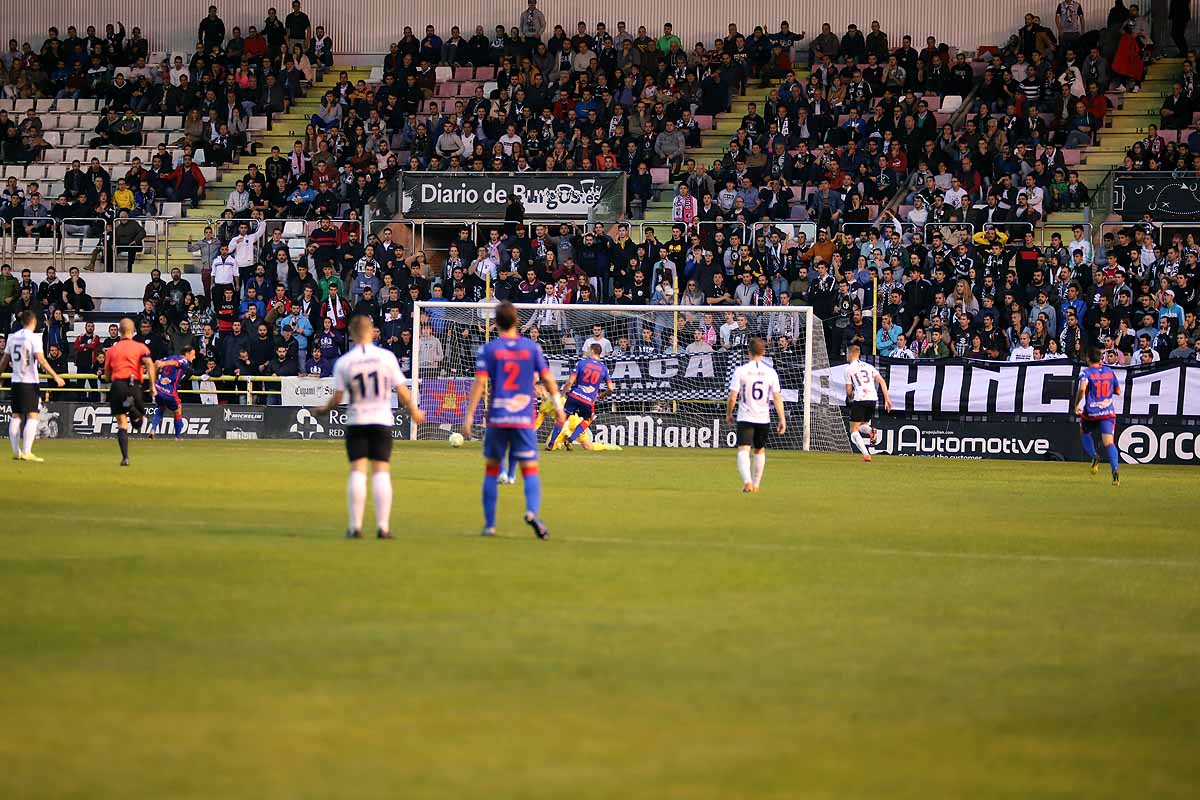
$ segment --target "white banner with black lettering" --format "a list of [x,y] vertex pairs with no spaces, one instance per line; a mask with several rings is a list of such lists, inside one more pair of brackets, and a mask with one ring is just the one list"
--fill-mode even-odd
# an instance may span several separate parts
[[[876,359],[876,364],[887,381],[895,413],[972,414],[976,413],[1069,416],[1074,412],[1074,395],[1083,365],[1065,360],[1030,363],[982,362],[953,360],[927,361]],[[1118,400],[1118,415],[1140,417],[1200,417],[1200,364],[1170,363],[1149,367],[1113,368],[1123,389]],[[840,365],[814,374],[814,396],[826,403],[845,405],[844,368]]]
[[288,406],[315,406],[324,404],[334,393],[334,378],[302,377],[285,377],[280,379],[281,405]]

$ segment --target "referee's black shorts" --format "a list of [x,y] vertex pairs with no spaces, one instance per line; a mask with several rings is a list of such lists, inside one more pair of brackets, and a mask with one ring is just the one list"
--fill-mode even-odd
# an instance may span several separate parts
[[346,446],[348,458],[351,462],[366,458],[372,461],[383,462],[390,462],[393,444],[391,427],[383,425],[353,425],[345,427],[346,439]]
[[859,423],[868,422],[873,418],[876,410],[877,401],[854,401],[849,404],[849,411],[850,421]]
[[739,447],[749,446],[756,450],[765,449],[770,427],[769,423],[756,423],[737,421],[737,443]]
[[18,382],[11,384],[11,396],[12,414],[23,416],[39,412],[39,384],[33,383]]
[[113,416],[128,415],[134,422],[146,416],[141,384],[128,379],[122,380],[114,380],[110,388],[109,395],[110,410]]

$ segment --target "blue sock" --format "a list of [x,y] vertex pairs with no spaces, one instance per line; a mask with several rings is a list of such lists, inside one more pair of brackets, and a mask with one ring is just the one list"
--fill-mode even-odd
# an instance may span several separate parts
[[158,427],[161,422],[162,418],[162,408],[157,406],[153,416],[151,430],[157,432]]
[[568,441],[573,443],[586,431],[588,426],[581,421],[575,428],[570,436],[569,435]]
[[1118,449],[1115,443],[1106,446],[1106,449],[1109,463],[1113,474],[1117,474],[1119,467],[1119,454]]
[[1081,442],[1085,455],[1090,459],[1094,459],[1096,455],[1096,452],[1093,439],[1090,433],[1085,432],[1081,434]]
[[548,446],[552,446],[555,441],[556,441],[562,430],[562,426],[556,424],[553,428],[547,443]]
[[518,473],[518,466],[519,462],[514,450],[510,448],[508,454],[508,466],[506,474],[511,481],[514,481]]
[[184,421],[182,417],[176,417],[174,421],[174,431],[176,438],[181,438],[184,430]]
[[495,528],[495,523],[498,498],[498,474],[493,474],[490,469],[485,475],[482,487],[482,502],[485,520],[485,528]]
[[539,516],[541,500],[541,493],[540,474],[536,472],[524,474],[524,491],[526,502],[526,510],[535,516]]

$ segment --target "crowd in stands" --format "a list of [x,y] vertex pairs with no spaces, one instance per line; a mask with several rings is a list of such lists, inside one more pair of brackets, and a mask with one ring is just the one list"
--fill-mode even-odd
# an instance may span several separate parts
[[82,35],[74,25],[68,26],[64,35],[54,26],[38,49],[10,39],[7,51],[0,53],[0,85],[3,97],[17,99],[94,99],[122,114],[127,108],[139,114],[153,112],[177,115],[198,111],[205,123],[218,127],[238,112],[243,117],[253,114],[283,112],[316,76],[319,69],[332,67],[332,42],[321,25],[314,27],[298,2],[292,2],[292,12],[281,20],[274,7],[269,8],[261,28],[252,25],[244,33],[237,25],[228,30],[214,5],[198,25],[196,43],[190,56],[178,55],[153,62],[149,43],[138,26],[127,32],[123,22],[106,24],[103,37],[89,24]]
[[[938,230],[927,243],[919,232],[906,241],[896,226],[861,234],[819,231],[814,241],[771,227],[748,243],[718,230],[709,241],[675,224],[662,242],[650,227],[634,242],[630,227],[524,224],[482,230],[478,242],[465,227],[436,269],[423,251],[408,252],[386,227],[363,244],[359,226],[322,221],[312,232],[305,253],[293,262],[278,229],[263,237],[243,223],[228,242],[211,233],[203,245],[217,255],[208,290],[174,270],[169,280],[154,272],[146,286],[138,333],[155,354],[170,353],[184,340],[196,344],[208,375],[328,375],[333,361],[345,350],[347,322],[355,315],[372,316],[382,344],[392,349],[411,368],[415,301],[475,302],[505,299],[542,306],[525,328],[552,352],[579,353],[591,320],[556,313],[568,305],[705,306],[711,312],[682,315],[678,329],[670,322],[604,330],[621,353],[639,356],[740,348],[746,332],[769,337],[772,354],[790,354],[800,333],[796,317],[769,314],[769,306],[810,304],[821,321],[830,357],[836,360],[852,342],[891,358],[960,358],[1021,361],[1081,357],[1090,346],[1100,347],[1114,366],[1198,359],[1200,246],[1194,235],[1176,234],[1161,242],[1153,225],[1131,224],[1094,247],[1080,225],[1071,240],[1038,247],[1031,234],[1007,244],[996,230],[948,239]],[[66,282],[51,274],[40,284],[6,267],[0,274],[0,314],[37,310],[46,342],[78,369],[95,363],[91,336],[67,342],[73,315],[92,303],[76,268]],[[422,364],[470,373],[470,354],[487,334],[472,314],[433,310],[420,319]],[[281,345],[288,357],[274,363]],[[866,312],[877,307],[878,323]]]
[[[1077,358],[1094,344],[1116,365],[1197,356],[1197,242],[1181,234],[1163,242],[1154,225],[1132,225],[1095,246],[1082,226],[1069,241],[1040,242],[1029,223],[1064,203],[1086,203],[1086,190],[1062,172],[1074,127],[1060,124],[1076,84],[1059,81],[1091,34],[1063,0],[1052,32],[1031,14],[1015,38],[979,68],[934,39],[918,52],[907,35],[894,50],[877,24],[836,37],[826,25],[808,47],[813,73],[802,81],[790,61],[798,34],[757,30],[686,51],[665,25],[661,37],[581,24],[571,38],[559,26],[544,40],[546,22],[532,1],[514,30],[463,40],[456,28],[444,42],[431,28],[420,41],[408,29],[388,57],[383,84],[373,89],[341,79],[302,141],[246,169],[220,224],[189,246],[209,268],[197,286],[183,276],[152,276],[138,323],[153,352],[169,351],[179,336],[194,337],[209,374],[288,370],[324,376],[343,349],[348,318],[361,313],[375,318],[381,341],[411,367],[415,300],[505,300],[542,304],[550,321],[556,305],[597,303],[708,306],[713,314],[689,316],[678,340],[660,326],[640,328],[631,350],[643,354],[738,346],[739,308],[810,304],[821,319],[831,358],[855,342],[886,357],[1012,359]],[[641,174],[664,166],[677,177],[676,220],[658,234],[647,224],[545,224],[515,216],[505,225],[465,227],[442,253],[408,252],[388,226],[369,232],[354,219],[363,202],[381,203],[394,171],[405,168],[529,169],[602,163]],[[776,80],[763,109],[750,107],[721,161],[705,167],[669,144],[696,134],[695,112],[722,113],[742,84]],[[445,63],[493,68],[494,88],[444,110],[425,88],[405,89]],[[77,312],[64,289],[0,278],[0,312],[38,309],[48,332]],[[421,319],[423,362],[461,364],[484,331],[434,315]],[[974,104],[961,127],[939,124],[928,102],[956,92]],[[301,255],[261,220],[277,217],[314,219]],[[551,325],[535,332],[551,348],[573,353],[583,336]],[[1005,86],[1018,75],[1041,88],[990,102],[982,91],[989,82]],[[788,352],[797,333],[766,327],[773,352]],[[871,214],[899,192],[912,208]],[[1104,101],[1110,78],[1084,90]],[[458,152],[438,152],[446,135],[459,138]],[[1136,18],[1119,22],[1122,37],[1136,29]],[[813,236],[789,221],[815,223]],[[702,87],[722,86],[714,101]],[[69,358],[80,348],[60,341]]]

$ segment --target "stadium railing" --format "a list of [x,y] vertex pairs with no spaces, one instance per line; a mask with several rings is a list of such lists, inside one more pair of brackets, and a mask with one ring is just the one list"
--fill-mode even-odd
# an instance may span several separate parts
[[[244,383],[246,388],[218,389],[179,388],[179,394],[185,395],[241,396],[247,398],[247,404],[254,404],[254,398],[258,396],[280,396],[282,391],[278,388],[273,389],[255,388],[256,384],[280,384],[282,380],[281,376],[265,375],[236,376],[232,375],[210,376],[195,375],[189,380],[196,381],[205,380],[220,384],[235,383]],[[77,386],[67,385],[61,388],[53,386],[48,375],[38,375],[43,382],[39,387],[39,393],[45,400],[56,399],[70,400],[107,390],[110,384],[104,380],[104,376],[94,373],[72,373],[58,373],[64,381],[95,381],[97,386]],[[2,386],[0,390],[0,397],[10,390],[8,386]],[[2,373],[0,379],[11,380],[11,373]],[[148,402],[153,397],[147,397]]]

